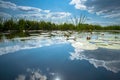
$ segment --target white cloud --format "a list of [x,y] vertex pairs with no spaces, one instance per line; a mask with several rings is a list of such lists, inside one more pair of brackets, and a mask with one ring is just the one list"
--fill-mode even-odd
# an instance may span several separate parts
[[52,12],[47,15],[49,18],[54,18],[52,19],[56,18],[54,19],[59,18],[63,18],[67,17],[71,15],[71,13],[67,12]]
[[109,14],[102,17],[109,18],[113,18],[114,17],[115,18],[120,17],[120,13],[115,13],[117,14]]
[[120,10],[120,4],[119,6],[120,2],[119,0],[114,1],[116,0],[70,0],[72,1],[68,4],[73,5],[74,5],[76,9],[85,10],[86,10],[91,13],[96,13],[98,15],[103,15],[108,18],[118,18],[116,17],[120,18],[120,14],[119,16]]
[[[35,7],[27,6],[20,6],[10,2],[1,0],[0,3],[0,7],[15,10],[13,11],[17,10],[15,11],[21,11],[25,13],[23,13],[14,15],[15,17],[20,18],[26,18],[32,20],[30,19],[35,20],[41,20],[41,19],[46,21],[47,19],[49,21],[51,19],[56,21],[61,19],[63,22],[65,20],[62,20],[63,19],[70,16],[72,14],[68,12],[53,12],[49,10],[43,10],[39,8]],[[6,14],[4,14],[3,16],[4,18]]]
[[86,5],[85,7],[84,2],[87,0],[72,0],[69,4],[71,5],[75,5],[75,8],[78,9],[85,10],[86,9]]
[[25,14],[21,14],[15,15],[20,18],[21,18],[34,19],[35,18],[36,20],[36,18],[40,19],[46,17],[46,15],[45,14],[35,13],[29,13]]
[[11,2],[0,0],[0,6],[1,8],[5,8],[9,9],[22,11],[27,12],[37,12],[44,11],[42,12],[46,11],[45,12],[47,11],[48,13],[48,10],[43,10],[39,8],[28,6],[20,6],[15,4]]
[[17,17],[30,19],[39,20],[43,19],[43,20],[47,21],[48,20],[52,20],[50,19],[55,20],[56,20],[56,21],[61,19],[61,20],[66,18],[67,17],[68,17],[72,14],[68,12],[50,12],[48,9],[46,12],[45,10],[43,14],[43,12],[37,13],[30,13],[22,14],[18,14]]
[[48,13],[51,11],[49,10],[45,10],[42,12]]
[[0,17],[3,17],[8,18],[13,17],[9,14],[4,12],[0,12]]
[[0,7],[5,8],[12,9],[16,9],[17,8],[16,4],[12,3],[8,1],[6,1],[0,0]]
[[41,9],[33,7],[27,6],[18,6],[17,9],[23,11],[29,11],[32,12],[30,11],[37,12],[43,11]]
[[[29,17],[30,19],[30,17],[43,18],[50,18],[54,19],[59,18],[64,18],[70,16],[71,14],[67,12],[48,12],[47,10],[47,13],[35,13],[21,14],[20,14],[16,16],[23,17]],[[46,12],[46,11],[45,10],[45,12]]]

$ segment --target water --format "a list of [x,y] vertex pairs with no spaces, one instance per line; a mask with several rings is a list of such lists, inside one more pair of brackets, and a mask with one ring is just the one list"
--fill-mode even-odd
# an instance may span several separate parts
[[[30,34],[32,36],[24,37],[15,37],[11,39],[7,39],[4,35],[2,38],[0,44],[0,80],[120,80],[120,35],[115,33],[115,34],[107,32],[95,32],[91,34],[88,32],[84,32],[64,31],[55,31],[51,32],[46,32]],[[91,38],[90,40],[86,40],[87,35],[88,36],[92,37]]]

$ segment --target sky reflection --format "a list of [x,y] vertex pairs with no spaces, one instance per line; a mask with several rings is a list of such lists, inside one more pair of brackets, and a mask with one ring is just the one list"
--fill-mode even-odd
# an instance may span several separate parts
[[19,75],[18,76],[15,80],[47,80],[47,78],[44,74],[43,76],[38,68],[38,70],[35,70],[27,69],[27,74],[23,74]]
[[[90,63],[94,65],[94,67],[99,68],[97,67],[102,67],[106,68],[106,69],[116,73],[120,71],[120,53],[119,55],[120,47],[120,35],[118,34],[111,34],[107,33],[107,32],[102,35],[100,33],[94,32],[93,34],[87,33],[80,33],[72,31],[54,31],[52,32],[44,33],[44,32],[40,34],[36,35],[33,34],[29,37],[25,37],[9,39],[4,38],[2,42],[0,42],[0,55],[8,54],[9,53],[13,53],[17,51],[28,49],[39,48],[47,46],[50,46],[56,44],[63,44],[70,43],[73,48],[74,48],[74,52],[70,53],[70,59],[73,60],[77,59],[78,60],[86,60],[90,62]],[[86,38],[88,35],[91,36],[91,40],[86,40]],[[25,78],[21,75],[18,77],[22,77],[23,79]],[[52,33],[52,37],[51,35]]]

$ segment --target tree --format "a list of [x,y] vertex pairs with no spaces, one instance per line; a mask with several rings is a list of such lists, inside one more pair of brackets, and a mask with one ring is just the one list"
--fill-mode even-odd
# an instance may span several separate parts
[[11,19],[4,21],[3,26],[3,30],[5,31],[10,30],[8,31],[15,30],[16,29],[16,25],[15,21],[13,21],[12,17]]

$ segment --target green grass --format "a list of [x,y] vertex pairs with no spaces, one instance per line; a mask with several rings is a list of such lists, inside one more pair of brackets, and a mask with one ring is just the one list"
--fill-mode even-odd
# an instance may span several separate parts
[[69,30],[84,31],[88,31],[92,32],[94,30],[120,30],[120,25],[107,26],[105,27],[99,25],[95,25],[85,24],[79,23],[75,25],[71,23],[56,24],[51,22],[39,21],[40,22],[34,21],[33,21],[21,19],[17,21],[18,20],[8,19],[10,20],[0,21],[0,32],[7,32],[5,31],[13,32],[11,31],[16,32],[14,31],[21,32],[26,31],[26,32],[30,30],[62,30],[64,31]]

